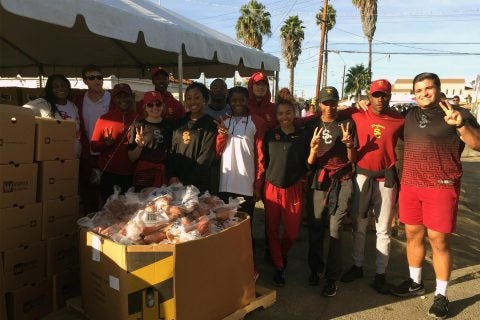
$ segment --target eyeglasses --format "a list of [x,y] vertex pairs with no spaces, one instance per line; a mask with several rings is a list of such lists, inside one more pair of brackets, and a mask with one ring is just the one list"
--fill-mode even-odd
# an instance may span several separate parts
[[151,108],[155,107],[153,106],[160,107],[162,106],[162,103],[160,102],[156,102],[152,103],[148,103],[147,102],[146,107]]
[[104,79],[104,76],[100,74],[101,75],[96,75],[86,76],[85,78],[91,81],[92,81],[96,79],[96,80],[100,80],[99,81]]

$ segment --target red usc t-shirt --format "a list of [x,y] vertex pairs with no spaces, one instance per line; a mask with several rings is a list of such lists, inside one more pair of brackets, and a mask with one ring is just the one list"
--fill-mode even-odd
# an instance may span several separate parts
[[[447,124],[444,120],[445,115],[442,109],[438,106],[430,109],[425,109],[415,108],[410,110],[405,117],[405,126],[404,135],[405,139],[404,152],[404,164],[401,184],[411,186],[429,188],[438,188],[442,189],[456,187],[460,186],[460,180],[462,173],[460,157],[465,145],[461,140],[455,127]],[[469,111],[459,108],[462,116],[472,127],[479,128],[478,124]]]
[[355,112],[352,116],[356,126],[358,140],[357,157],[357,166],[371,171],[379,171],[393,167],[396,162],[395,147],[399,136],[401,136],[404,125],[404,120],[402,114],[390,109],[385,110],[384,114],[378,115],[371,111],[371,107],[365,112]]

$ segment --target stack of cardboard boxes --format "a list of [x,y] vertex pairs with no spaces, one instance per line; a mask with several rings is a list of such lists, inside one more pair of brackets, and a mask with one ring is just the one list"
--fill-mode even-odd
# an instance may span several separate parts
[[57,293],[68,293],[65,287],[74,287],[75,278],[78,284],[78,233],[76,224],[79,214],[78,181],[78,160],[74,158],[75,122],[35,118],[31,110],[14,106],[0,105],[0,250],[1,260],[0,271],[3,290],[0,305],[6,300],[8,319],[16,320],[37,319],[65,303],[62,294]]

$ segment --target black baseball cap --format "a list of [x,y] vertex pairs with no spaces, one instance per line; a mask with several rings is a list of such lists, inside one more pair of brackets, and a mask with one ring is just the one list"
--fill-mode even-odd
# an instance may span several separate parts
[[339,96],[338,92],[336,88],[331,86],[327,86],[327,87],[322,88],[320,92],[320,102],[322,103],[326,101],[332,100],[335,101],[339,101]]

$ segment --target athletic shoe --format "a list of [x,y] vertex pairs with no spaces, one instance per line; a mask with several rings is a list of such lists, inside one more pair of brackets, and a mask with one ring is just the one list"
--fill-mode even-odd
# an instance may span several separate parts
[[362,278],[363,276],[363,269],[362,267],[358,267],[355,265],[353,265],[349,271],[348,271],[341,277],[341,281],[346,283],[351,282],[359,278]]
[[429,310],[428,315],[437,319],[447,319],[449,301],[446,297],[440,294],[436,294],[434,298],[434,302]]
[[274,285],[279,287],[283,287],[285,284],[285,269],[276,269],[275,275],[273,281]]
[[258,279],[260,275],[260,274],[256,267],[254,267],[254,273],[253,275],[254,281],[255,283]]
[[335,280],[327,280],[327,281],[322,291],[322,295],[328,297],[333,297],[336,295],[337,291],[337,285]]
[[400,284],[400,285],[396,287],[391,290],[391,293],[397,296],[402,297],[417,296],[425,294],[425,289],[422,281],[420,284],[416,283],[411,279],[408,279]]
[[382,274],[376,274],[374,280],[374,281],[371,285],[378,293],[383,294],[390,294],[390,289],[388,283],[387,283],[385,274],[384,273]]
[[308,282],[310,286],[318,286],[320,281],[320,277],[317,272],[314,272],[312,271],[308,279]]

